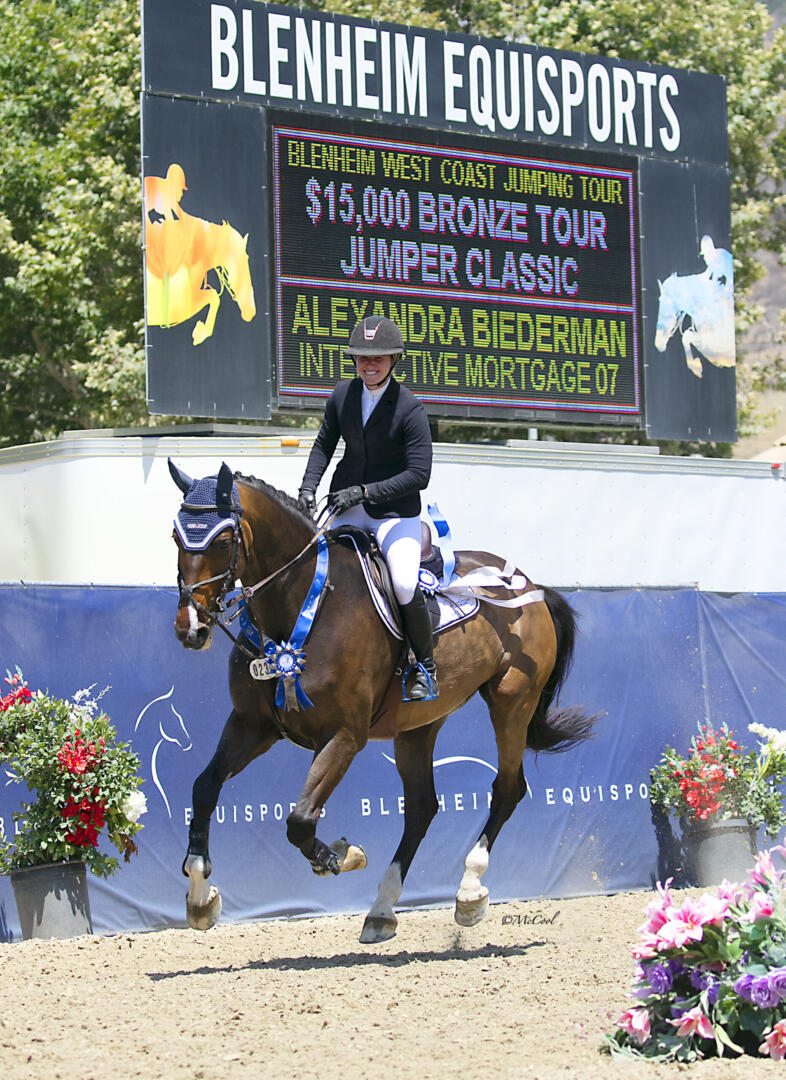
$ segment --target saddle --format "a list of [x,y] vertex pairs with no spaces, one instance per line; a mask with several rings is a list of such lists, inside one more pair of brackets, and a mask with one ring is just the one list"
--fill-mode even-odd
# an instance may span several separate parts
[[[386,562],[373,536],[358,527],[346,525],[326,533],[327,540],[353,549],[358,556],[371,597],[382,620],[396,637],[402,640],[404,636],[400,619],[399,608]],[[475,614],[479,605],[475,599],[461,603],[438,596],[438,587],[444,575],[444,563],[442,552],[432,544],[430,530],[425,522],[421,522],[421,567],[419,577],[435,635]]]

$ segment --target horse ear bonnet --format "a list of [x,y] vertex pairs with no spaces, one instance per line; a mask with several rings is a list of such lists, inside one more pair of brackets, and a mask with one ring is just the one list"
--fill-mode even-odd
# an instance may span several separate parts
[[234,528],[241,511],[238,487],[232,480],[232,473],[226,465],[222,465],[220,474],[193,481],[185,494],[184,503],[175,519],[175,528],[183,546],[188,550],[197,551],[206,549],[218,533],[229,526]]

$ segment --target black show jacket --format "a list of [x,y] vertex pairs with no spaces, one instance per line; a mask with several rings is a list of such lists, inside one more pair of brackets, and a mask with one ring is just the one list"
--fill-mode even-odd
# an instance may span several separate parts
[[332,477],[330,490],[334,491],[354,485],[365,485],[369,499],[362,505],[373,518],[417,516],[421,511],[420,491],[429,484],[432,461],[432,446],[428,418],[424,406],[410,391],[391,376],[389,384],[363,428],[361,402],[363,384],[360,378],[340,381],[326,404],[323,420],[309,457],[301,488],[315,491],[331,459],[340,436],[345,440],[345,452]]

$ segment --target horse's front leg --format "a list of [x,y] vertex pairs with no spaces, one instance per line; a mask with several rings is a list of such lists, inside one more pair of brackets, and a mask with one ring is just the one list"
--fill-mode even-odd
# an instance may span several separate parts
[[197,321],[192,332],[192,341],[195,347],[212,335],[220,302],[220,294],[209,286],[200,293],[205,297],[203,304],[207,303],[208,311],[204,320]]
[[343,730],[337,733],[316,753],[299,799],[287,819],[287,838],[309,861],[316,874],[335,874],[352,869],[363,869],[366,865],[366,858],[362,848],[350,844],[343,838],[329,847],[316,836],[317,821],[326,802],[345,774],[362,745],[349,733]]
[[701,360],[694,351],[693,346],[698,336],[693,328],[690,327],[681,334],[683,348],[685,353],[686,363],[693,374],[700,378],[703,376],[703,366]]
[[212,759],[193,785],[193,817],[190,824],[188,850],[181,870],[189,879],[186,907],[188,924],[194,929],[207,930],[214,926],[221,914],[221,896],[217,887],[208,882],[212,869],[209,852],[209,836],[210,820],[217,804],[221,788],[226,781],[240,772],[251,761],[269,749],[281,737],[272,724],[244,720],[233,710],[227,721]]

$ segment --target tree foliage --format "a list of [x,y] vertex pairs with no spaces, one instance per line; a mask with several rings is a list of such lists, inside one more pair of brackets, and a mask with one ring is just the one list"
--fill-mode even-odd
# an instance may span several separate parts
[[[0,0],[0,117],[4,136],[0,158],[0,446],[44,438],[68,428],[145,423],[139,136],[139,0]],[[531,42],[540,45],[691,68],[727,76],[735,264],[741,329],[757,314],[744,295],[761,271],[757,251],[786,247],[786,209],[783,192],[786,167],[786,41],[782,30],[775,34],[766,8],[749,0],[581,0],[374,0],[317,0],[309,6],[354,16]]]
[[65,429],[139,422],[146,418],[143,379],[143,315],[141,262],[141,209],[139,151],[139,14],[137,0],[57,0],[0,0],[0,114],[4,136],[0,168],[0,274],[3,280],[0,319],[0,443],[9,444],[45,438]]

